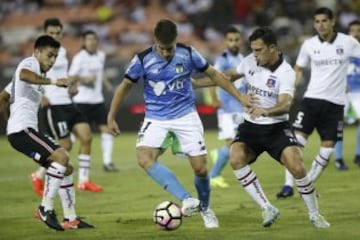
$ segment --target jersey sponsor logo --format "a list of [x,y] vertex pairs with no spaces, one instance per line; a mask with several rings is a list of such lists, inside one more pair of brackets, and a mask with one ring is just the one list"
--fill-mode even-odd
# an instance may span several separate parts
[[338,65],[342,65],[344,62],[344,60],[340,59],[323,59],[319,60],[314,60],[314,65],[317,66],[323,66]]
[[273,91],[268,91],[254,86],[248,83],[247,86],[248,91],[249,93],[253,93],[253,94],[265,97],[273,98],[277,98],[278,96],[278,94]]
[[184,85],[185,79],[178,79],[175,81],[171,82],[167,84],[166,83],[165,81],[161,81],[155,82],[151,80],[149,80],[149,84],[153,89],[154,92],[156,96],[165,95],[166,93],[165,89],[167,88],[170,92],[177,90],[183,89],[185,84]]

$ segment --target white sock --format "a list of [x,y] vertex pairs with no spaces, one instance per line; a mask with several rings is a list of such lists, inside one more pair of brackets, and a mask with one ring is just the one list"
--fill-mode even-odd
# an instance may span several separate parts
[[110,164],[112,161],[112,155],[114,138],[113,135],[112,135],[108,133],[102,133],[101,136],[102,149],[103,157],[103,164],[106,165]]
[[38,179],[44,179],[47,169],[44,167],[39,167],[37,171],[36,170],[35,174]]
[[298,190],[298,191],[303,199],[308,210],[310,216],[312,216],[318,214],[318,206],[315,189],[312,182],[311,181],[309,176],[305,176],[304,178],[295,180]]
[[60,163],[52,162],[48,168],[46,173],[44,187],[44,191],[41,205],[45,207],[45,211],[54,209],[53,208],[54,202],[54,198],[57,196],[60,186],[62,180],[64,176],[65,170],[66,172],[66,167],[59,164]]
[[266,207],[270,204],[263,191],[255,173],[252,171],[249,165],[247,165],[241,169],[235,170],[234,169],[234,173],[236,177],[240,183],[251,197],[261,208],[265,208]]
[[79,183],[83,183],[89,181],[90,167],[90,155],[84,154],[79,154],[78,156],[79,172],[78,181]]
[[329,148],[321,147],[319,153],[316,157],[312,164],[311,171],[310,169],[309,175],[312,182],[315,182],[320,175],[329,163],[329,160],[333,151],[333,148]]
[[294,183],[294,178],[293,176],[288,169],[285,168],[285,185],[287,185],[293,187]]
[[63,210],[64,218],[68,219],[69,221],[73,221],[76,219],[75,204],[75,194],[73,180],[73,174],[72,174],[68,176],[64,176],[63,181],[62,179],[59,191],[59,195],[61,200]]

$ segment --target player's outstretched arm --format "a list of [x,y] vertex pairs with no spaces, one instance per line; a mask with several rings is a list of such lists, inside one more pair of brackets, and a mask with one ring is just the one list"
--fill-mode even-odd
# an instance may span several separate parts
[[42,84],[47,85],[52,84],[61,87],[67,87],[68,85],[68,81],[66,78],[58,79],[51,79],[44,76],[39,75],[27,69],[22,69],[20,72],[20,80],[24,81],[28,83],[35,84]]
[[115,136],[119,134],[120,132],[119,128],[115,120],[116,116],[117,113],[119,108],[124,101],[128,95],[133,85],[133,82],[126,78],[124,78],[122,82],[120,84],[116,89],[112,100],[111,103],[110,109],[108,114],[107,119],[108,128],[111,134],[115,135]]
[[251,106],[255,103],[256,103],[257,99],[251,96],[243,95],[237,90],[230,80],[234,77],[227,74],[226,76],[224,73],[220,72],[211,66],[210,66],[206,69],[205,73],[219,86],[236,98],[242,105],[247,107]]

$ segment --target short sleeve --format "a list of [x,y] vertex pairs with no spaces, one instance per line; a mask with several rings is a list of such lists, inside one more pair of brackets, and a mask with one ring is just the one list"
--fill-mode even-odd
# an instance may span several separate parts
[[200,72],[203,72],[208,68],[209,64],[207,61],[195,48],[191,47],[190,51],[191,51],[192,60],[196,70]]
[[310,59],[310,55],[308,54],[307,47],[307,41],[305,41],[302,45],[299,52],[296,62],[296,66],[297,65],[300,67],[305,67],[309,65]]
[[351,44],[353,46],[349,49],[352,49],[351,53],[351,57],[359,59],[357,58],[360,58],[360,43],[352,37],[351,38]]
[[292,96],[294,95],[295,83],[295,78],[296,80],[295,73],[292,69],[288,69],[290,70],[284,72],[281,77],[280,81],[279,94],[288,94]]
[[245,75],[245,61],[243,61],[236,67],[236,71],[238,74]]
[[136,82],[143,76],[143,72],[144,72],[142,64],[137,54],[136,56],[134,56],[130,63],[125,72],[125,77],[132,81],[132,82]]
[[80,55],[75,55],[77,56],[74,56],[73,60],[70,66],[68,75],[71,76],[76,76],[80,74],[81,68],[81,60]]

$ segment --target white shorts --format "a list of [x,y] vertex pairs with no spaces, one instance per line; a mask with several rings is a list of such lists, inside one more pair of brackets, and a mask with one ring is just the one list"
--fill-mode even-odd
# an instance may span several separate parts
[[244,121],[244,118],[242,113],[219,113],[217,114],[218,118],[218,126],[219,130],[218,139],[221,140],[230,139],[234,139],[236,135],[238,126]]
[[202,123],[197,112],[193,112],[178,119],[170,120],[157,120],[145,118],[138,134],[136,147],[144,146],[148,147],[165,149],[171,147],[173,154],[184,156],[198,156],[207,154],[204,137],[204,131]]

